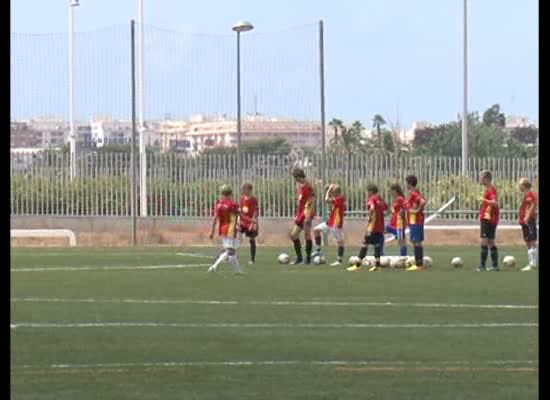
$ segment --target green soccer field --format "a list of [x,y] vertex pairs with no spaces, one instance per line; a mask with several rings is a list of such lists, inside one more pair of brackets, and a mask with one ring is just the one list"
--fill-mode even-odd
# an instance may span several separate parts
[[[246,266],[248,247],[239,250],[246,276],[234,276],[228,264],[214,275],[205,272],[218,250],[213,248],[13,249],[11,269],[11,386],[13,400],[163,399],[170,400],[317,399],[321,400],[362,399],[419,399],[423,400],[470,399],[538,399],[538,274],[504,269],[500,272],[476,273],[479,248],[430,248],[425,252],[435,260],[432,270],[421,272],[390,271],[352,273],[330,266],[278,266],[275,255],[284,250],[259,248],[257,265]],[[524,248],[500,248],[500,256],[515,255],[521,267],[527,262]],[[448,263],[453,256],[461,256],[467,264],[463,269],[452,269]],[[332,260],[333,247],[326,252]],[[346,255],[357,254],[355,248]]]

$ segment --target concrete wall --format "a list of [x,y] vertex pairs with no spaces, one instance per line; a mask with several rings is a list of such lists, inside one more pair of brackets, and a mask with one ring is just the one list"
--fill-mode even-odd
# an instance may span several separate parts
[[[11,216],[11,229],[69,229],[76,233],[78,246],[127,246],[131,244],[131,218],[111,217],[55,217],[33,216]],[[218,241],[211,241],[208,237],[211,219],[198,219],[152,218],[138,218],[138,243],[144,245],[201,246],[217,245]],[[292,226],[292,221],[285,219],[269,219],[265,218],[260,220],[260,234],[258,238],[259,245],[274,246],[289,246],[289,232]],[[463,230],[426,230],[426,245],[477,245],[479,241],[479,229]],[[366,223],[362,220],[347,220],[345,225],[346,243],[350,246],[360,246]],[[68,241],[61,239],[26,239],[20,238],[11,240],[12,246],[43,246],[68,245]],[[520,229],[497,231],[497,242],[501,245],[522,245],[523,241]],[[396,245],[394,240],[389,246]]]

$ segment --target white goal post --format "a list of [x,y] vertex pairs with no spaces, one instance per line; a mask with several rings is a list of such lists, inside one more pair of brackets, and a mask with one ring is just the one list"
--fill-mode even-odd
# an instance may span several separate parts
[[12,238],[20,237],[31,238],[68,238],[70,247],[76,246],[76,236],[73,231],[66,229],[11,229],[10,233]]

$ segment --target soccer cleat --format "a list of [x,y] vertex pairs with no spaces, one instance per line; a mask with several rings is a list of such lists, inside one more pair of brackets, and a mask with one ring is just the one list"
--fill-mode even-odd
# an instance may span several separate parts
[[530,265],[527,265],[527,266],[521,269],[521,271],[525,272],[528,271],[535,271],[536,269],[537,268]]
[[378,267],[377,266],[373,266],[368,269],[369,272],[373,272],[378,271]]
[[251,260],[247,263],[250,265],[254,265],[255,263],[255,261]]
[[475,269],[477,270],[475,271],[480,272],[486,272],[486,268],[485,267],[481,267],[481,266]]
[[329,265],[333,267],[340,266],[343,264],[341,262],[337,260],[337,261],[334,262]]
[[416,265],[413,265],[411,266],[407,268],[406,267],[406,271],[421,271],[422,269],[422,268]]
[[348,267],[346,270],[350,272],[354,272],[362,270],[360,269],[362,268],[355,265]]
[[217,269],[212,267],[210,267],[207,272],[209,273],[216,272],[217,272]]
[[290,261],[290,265],[300,265],[304,264],[303,259],[299,258],[294,259],[291,263]]

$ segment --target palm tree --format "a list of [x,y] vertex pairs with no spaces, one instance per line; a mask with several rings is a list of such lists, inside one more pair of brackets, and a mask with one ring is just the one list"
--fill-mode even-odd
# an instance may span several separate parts
[[375,128],[377,132],[377,135],[380,148],[382,148],[382,128],[386,123],[386,122],[383,116],[379,114],[375,114],[372,121],[373,123],[373,128]]
[[335,139],[338,135],[339,130],[341,133],[345,128],[345,127],[342,120],[335,118],[334,118],[329,122],[328,126],[333,128],[334,132],[334,137]]
[[352,127],[347,128],[342,124],[340,130],[341,134],[331,139],[331,145],[335,146],[341,150],[346,155],[347,161],[346,181],[349,187],[351,183],[351,162],[353,154],[361,150],[361,133],[363,132],[364,128],[360,121],[354,121],[351,126]]

